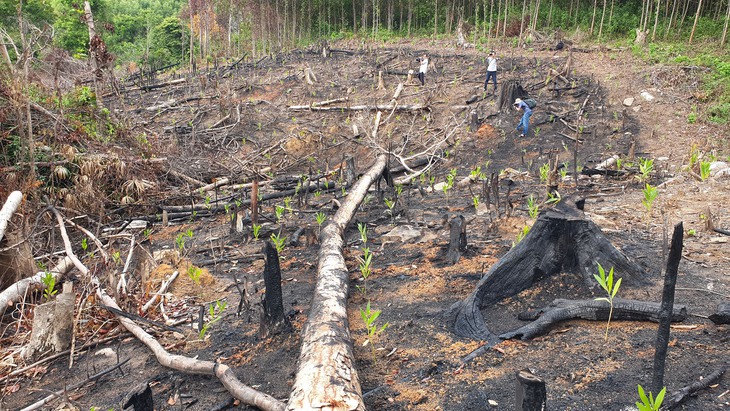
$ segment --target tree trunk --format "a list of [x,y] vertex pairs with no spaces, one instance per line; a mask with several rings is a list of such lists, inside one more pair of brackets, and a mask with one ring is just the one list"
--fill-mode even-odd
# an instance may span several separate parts
[[702,0],[699,0],[696,13],[694,22],[689,40],[690,45],[691,44],[693,40],[694,35],[698,21],[700,14],[700,13],[702,6]]
[[461,215],[457,216],[450,220],[450,238],[448,251],[446,257],[447,263],[451,265],[456,264],[460,258],[461,253],[465,252],[467,247],[466,228],[466,223],[465,218]]
[[555,208],[542,212],[528,234],[482,277],[475,289],[466,299],[454,306],[454,331],[461,336],[492,341],[497,339],[487,328],[480,309],[518,293],[540,280],[562,272],[579,274],[588,286],[594,286],[593,274],[599,262],[605,267],[615,267],[616,271],[622,273],[625,282],[642,282],[644,273],[642,269],[616,249],[593,222],[585,218],[582,209],[582,202],[578,201],[567,204],[570,200],[563,200]]
[[728,30],[728,26],[730,21],[730,0],[728,0],[728,4],[723,31],[723,33],[721,41],[721,47],[722,49],[725,45],[727,37]]
[[597,0],[594,0],[594,6],[592,16],[590,29],[589,33],[592,37],[593,36],[594,30],[594,26],[597,9]]
[[330,222],[324,227],[320,236],[320,246],[317,282],[308,319],[302,332],[302,342],[298,369],[288,404],[287,410],[365,410],[357,372],[354,367],[354,358],[346,308],[349,285],[349,274],[342,252],[345,245],[343,237],[346,228],[365,196],[370,185],[381,175],[387,164],[387,155],[379,155],[372,166],[354,186]]
[[603,9],[601,18],[599,26],[599,31],[598,35],[599,41],[602,37],[602,31],[604,24],[605,14],[607,6],[607,0],[603,0]]
[[658,23],[658,20],[660,8],[660,0],[657,0],[657,5],[655,13],[655,19],[652,31],[652,41],[655,41],[656,35],[656,31]]

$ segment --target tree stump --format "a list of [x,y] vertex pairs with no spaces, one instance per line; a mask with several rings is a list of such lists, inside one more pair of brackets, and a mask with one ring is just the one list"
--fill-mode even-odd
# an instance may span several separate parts
[[29,343],[22,352],[22,357],[30,362],[35,361],[41,356],[48,355],[49,350],[54,354],[70,348],[73,331],[73,316],[75,301],[75,296],[73,292],[71,283],[65,283],[63,289],[63,293],[57,296],[55,300],[40,305],[35,308],[31,338]]
[[546,409],[546,386],[545,381],[528,370],[521,370],[516,373],[516,405],[515,410],[520,411],[542,411]]
[[152,390],[148,382],[146,382],[139,385],[132,391],[126,395],[124,401],[122,401],[122,410],[143,411],[154,411]]
[[476,110],[472,110],[470,113],[470,126],[469,128],[471,132],[474,132],[478,130],[479,126],[479,118]]
[[644,270],[616,249],[593,222],[585,218],[582,208],[582,200],[576,201],[564,200],[555,207],[542,212],[528,234],[483,276],[472,293],[464,300],[454,305],[454,332],[463,337],[496,341],[497,337],[488,330],[480,309],[503,299],[517,294],[540,280],[562,272],[579,274],[589,287],[594,285],[593,275],[597,269],[597,262],[604,267],[614,267],[625,282],[644,283]]
[[524,98],[527,96],[527,92],[525,91],[517,80],[507,80],[503,82],[497,102],[497,108],[501,113],[508,112],[512,109],[515,99],[520,98]]
[[281,276],[278,252],[269,241],[265,241],[264,251],[266,258],[266,263],[264,271],[264,280],[266,289],[264,298],[262,302],[264,308],[262,314],[259,334],[261,338],[268,338],[269,336],[291,331],[291,325],[285,315],[283,305],[283,299],[281,285]]
[[449,222],[450,228],[450,239],[448,251],[446,257],[447,262],[451,265],[456,264],[460,258],[461,254],[466,251],[467,244],[466,233],[466,224],[465,219],[461,214],[460,216],[455,217]]

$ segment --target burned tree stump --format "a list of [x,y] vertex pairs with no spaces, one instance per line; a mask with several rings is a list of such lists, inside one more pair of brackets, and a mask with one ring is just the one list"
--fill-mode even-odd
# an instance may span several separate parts
[[266,262],[264,270],[265,295],[262,302],[263,308],[259,332],[260,338],[266,338],[273,335],[291,331],[291,324],[285,315],[283,305],[283,300],[281,284],[281,276],[278,252],[269,241],[265,241],[264,251],[266,258]]
[[510,111],[516,98],[523,98],[528,95],[517,80],[508,80],[503,83],[497,102],[497,109],[501,112],[506,112]]
[[460,258],[461,254],[466,251],[467,246],[466,231],[466,225],[465,218],[461,215],[460,215],[450,220],[450,239],[448,251],[446,257],[446,261],[451,265],[456,264]]
[[122,401],[122,410],[141,411],[154,411],[152,390],[148,382],[145,382],[135,387],[134,390],[127,394],[124,401]]
[[72,285],[69,281],[63,285],[63,292],[53,300],[40,305],[35,308],[32,331],[30,341],[24,348],[21,356],[28,361],[34,361],[50,353],[57,353],[70,348],[73,332],[73,317],[75,301],[75,296]]
[[453,306],[454,321],[453,325],[455,333],[464,337],[496,341],[497,337],[488,330],[480,309],[528,288],[540,280],[562,272],[572,273],[580,275],[588,286],[593,286],[593,277],[598,263],[605,267],[613,267],[624,278],[624,282],[644,283],[644,270],[614,247],[593,222],[585,218],[582,209],[582,201],[572,201],[565,200],[552,209],[542,212],[528,234],[483,276],[472,293],[464,300]]
[[517,386],[516,387],[516,411],[542,411],[546,409],[546,402],[547,398],[545,381],[528,370],[521,370],[516,373]]

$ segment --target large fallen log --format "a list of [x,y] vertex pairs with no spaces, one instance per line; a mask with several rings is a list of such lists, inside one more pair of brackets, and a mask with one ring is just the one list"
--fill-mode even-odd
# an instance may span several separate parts
[[593,275],[596,271],[598,262],[604,267],[612,267],[624,278],[624,282],[643,282],[644,270],[616,249],[593,222],[585,218],[582,208],[583,201],[574,202],[565,200],[552,209],[542,212],[528,234],[482,277],[475,289],[467,298],[452,307],[454,318],[453,327],[456,334],[465,337],[490,341],[498,341],[498,337],[491,333],[486,326],[480,308],[493,304],[500,300],[515,295],[538,281],[562,272],[579,274],[588,286],[594,286]]
[[365,409],[357,373],[354,367],[354,357],[347,316],[346,304],[349,286],[349,275],[342,252],[345,243],[343,237],[346,228],[367,193],[368,188],[382,174],[387,162],[386,155],[380,154],[373,165],[354,186],[330,222],[322,230],[320,241],[319,263],[316,287],[309,315],[302,333],[302,343],[297,374],[287,406],[287,410],[361,410]]
[[[518,338],[522,340],[528,340],[547,332],[551,326],[559,322],[571,319],[578,318],[589,320],[608,320],[610,308],[608,302],[601,300],[574,300],[556,299],[549,306],[532,312],[525,316],[521,316],[521,319],[534,319],[536,320],[516,330],[499,335],[500,339],[511,339]],[[613,312],[610,320],[648,321],[659,322],[660,307],[659,303],[620,299],[613,299]],[[687,316],[686,306],[675,304],[670,321],[676,322],[683,321]]]
[[363,105],[341,106],[326,107],[305,105],[288,107],[289,110],[296,111],[308,110],[313,111],[411,111],[430,110],[429,106],[420,104],[408,105],[396,105],[391,104],[387,105]]

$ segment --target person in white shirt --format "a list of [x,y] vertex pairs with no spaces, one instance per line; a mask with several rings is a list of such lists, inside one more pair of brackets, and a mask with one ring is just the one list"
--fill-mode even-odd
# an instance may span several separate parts
[[420,80],[422,86],[425,85],[425,75],[428,69],[429,61],[428,55],[424,54],[420,59],[417,59],[417,61],[420,61],[420,66],[418,75],[418,79]]
[[497,59],[494,51],[490,51],[487,60],[488,65],[487,70],[487,75],[486,80],[484,84],[484,91],[487,91],[489,81],[493,78],[494,92],[496,95],[497,87]]

